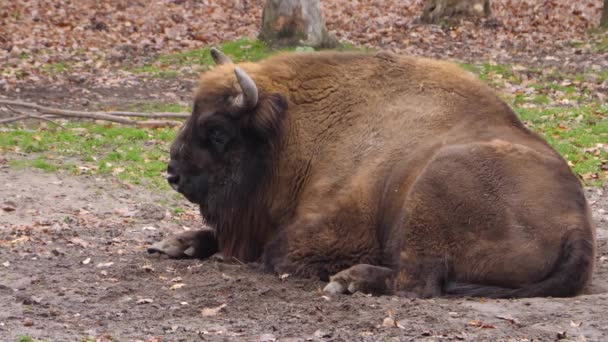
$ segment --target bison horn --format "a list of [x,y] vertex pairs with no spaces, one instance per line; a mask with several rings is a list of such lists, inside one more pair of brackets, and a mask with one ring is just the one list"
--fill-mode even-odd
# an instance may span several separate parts
[[213,47],[210,50],[211,55],[216,65],[231,64],[232,64],[232,60],[227,56],[224,54],[219,50]]
[[242,92],[236,99],[236,103],[238,107],[245,108],[252,108],[256,106],[258,101],[258,90],[256,85],[252,78],[244,71],[240,68],[236,66],[235,71],[236,76],[241,88]]

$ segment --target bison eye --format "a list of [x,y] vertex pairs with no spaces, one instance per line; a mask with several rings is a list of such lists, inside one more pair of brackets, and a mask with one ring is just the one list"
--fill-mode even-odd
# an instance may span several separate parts
[[226,146],[230,139],[230,138],[226,132],[220,129],[211,129],[208,133],[208,139],[212,146],[219,152],[223,152]]

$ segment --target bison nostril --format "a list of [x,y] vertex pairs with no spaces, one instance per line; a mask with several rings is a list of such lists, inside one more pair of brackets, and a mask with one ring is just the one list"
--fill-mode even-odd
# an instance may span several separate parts
[[169,173],[167,175],[167,180],[169,184],[170,184],[172,188],[176,189],[178,185],[180,177],[181,176]]
[[171,175],[172,175],[176,174],[175,167],[170,163],[167,168],[167,173]]
[[180,177],[175,167],[172,164],[174,163],[169,163],[167,170],[166,178],[171,187],[175,190],[177,190],[180,179]]

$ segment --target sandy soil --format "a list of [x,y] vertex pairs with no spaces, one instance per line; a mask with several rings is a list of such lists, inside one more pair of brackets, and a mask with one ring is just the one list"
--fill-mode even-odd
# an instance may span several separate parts
[[[481,341],[510,340],[514,341],[549,340],[599,341],[608,339],[608,260],[608,189],[588,189],[588,197],[593,209],[598,231],[599,249],[596,273],[588,294],[569,299],[537,299],[513,300],[449,299],[413,300],[389,296],[371,297],[360,294],[328,297],[319,291],[323,283],[264,274],[249,265],[230,265],[210,260],[171,260],[145,254],[146,246],[168,234],[199,226],[199,219],[194,208],[171,193],[153,193],[145,189],[129,187],[109,179],[14,169],[0,164],[0,331],[1,341],[17,341],[21,335],[57,341],[79,341],[87,337],[125,341],[163,341],[224,340],[287,341],[470,340]],[[390,311],[398,326],[382,326]],[[176,205],[187,210],[179,215],[170,214]]]

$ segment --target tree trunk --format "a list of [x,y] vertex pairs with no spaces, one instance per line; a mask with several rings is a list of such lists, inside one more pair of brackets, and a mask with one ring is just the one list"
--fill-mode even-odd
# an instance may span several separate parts
[[262,25],[259,38],[274,47],[295,46],[308,46],[318,48],[328,48],[335,47],[338,43],[337,39],[328,33],[325,24],[319,0],[267,0],[263,10],[262,19]]
[[604,0],[604,4],[601,18],[600,27],[606,29],[608,29],[608,0]]
[[438,23],[444,20],[451,20],[463,17],[476,17],[489,16],[491,12],[490,7],[490,0],[427,0],[420,20],[425,23]]

